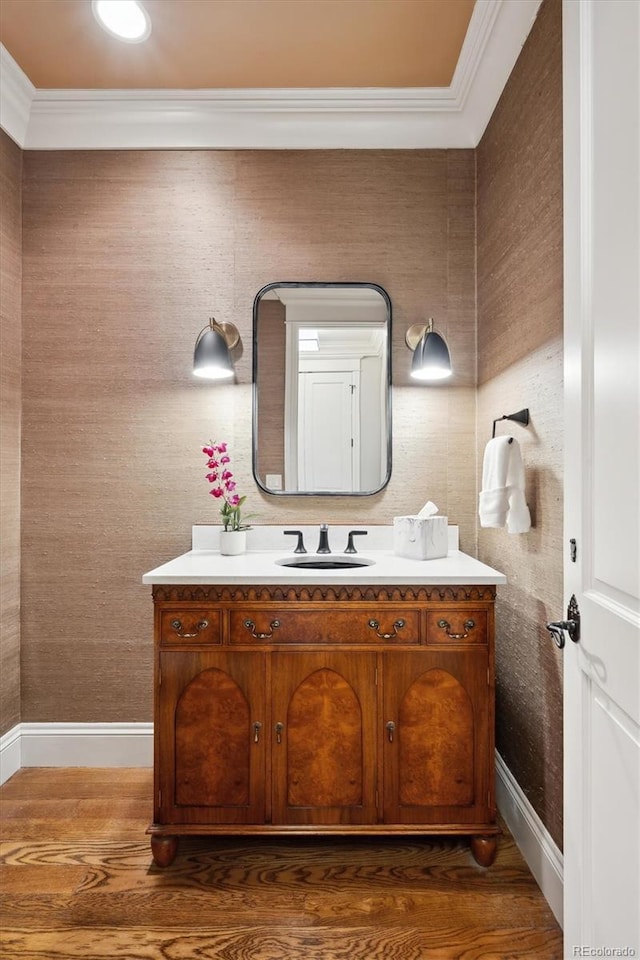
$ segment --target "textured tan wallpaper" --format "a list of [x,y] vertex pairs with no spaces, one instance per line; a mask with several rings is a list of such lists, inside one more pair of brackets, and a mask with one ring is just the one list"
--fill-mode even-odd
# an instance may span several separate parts
[[[211,438],[229,440],[232,464],[254,522],[389,522],[394,515],[416,510],[430,497],[460,526],[463,550],[476,552],[475,373],[475,157],[472,151],[159,152],[49,152],[25,154],[23,296],[23,719],[27,721],[134,721],[151,719],[152,613],[149,588],[140,584],[141,573],[189,548],[191,523],[219,520],[205,478],[201,444]],[[251,346],[253,297],[264,284],[277,280],[372,281],[387,289],[394,309],[393,476],[388,489],[370,498],[275,498],[259,493],[251,474]],[[245,345],[235,385],[212,385],[191,377],[194,338],[210,316],[237,323]],[[403,342],[406,327],[431,315],[449,337],[456,371],[451,387],[409,385],[410,354]]]
[[0,549],[1,571],[0,598],[0,736],[20,722],[20,448],[21,392],[21,195],[22,157],[20,149],[4,132],[0,131],[0,406],[1,412],[0,435]]
[[557,844],[562,845],[562,655],[550,640],[544,623],[563,617],[563,469],[562,230],[562,133],[561,0],[546,0],[477,151],[478,173],[478,433],[480,461],[494,418],[528,406],[532,425],[498,424],[497,433],[512,433],[521,444],[527,480],[527,498],[534,527],[527,535],[510,535],[504,530],[479,530],[479,558],[505,571],[510,584],[499,589],[497,611],[497,747]]

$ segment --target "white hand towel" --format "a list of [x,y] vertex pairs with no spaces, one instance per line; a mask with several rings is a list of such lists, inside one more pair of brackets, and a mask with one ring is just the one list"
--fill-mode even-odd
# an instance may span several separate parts
[[479,500],[479,514],[481,527],[502,527],[506,524],[509,533],[525,533],[531,528],[530,514],[525,498],[525,486],[524,469],[519,445],[515,439],[505,436],[491,439],[487,444],[484,454],[482,488]]

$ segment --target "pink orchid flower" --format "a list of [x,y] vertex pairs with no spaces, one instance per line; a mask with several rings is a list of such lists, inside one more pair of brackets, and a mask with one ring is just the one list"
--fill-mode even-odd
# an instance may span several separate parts
[[209,492],[216,500],[222,500],[220,511],[225,531],[230,530],[234,531],[246,529],[246,524],[242,524],[241,511],[246,497],[240,495],[236,492],[237,484],[229,467],[231,459],[227,452],[227,442],[210,441],[208,445],[202,446],[202,451],[207,458],[207,466],[209,471],[206,475],[206,479],[213,485]]

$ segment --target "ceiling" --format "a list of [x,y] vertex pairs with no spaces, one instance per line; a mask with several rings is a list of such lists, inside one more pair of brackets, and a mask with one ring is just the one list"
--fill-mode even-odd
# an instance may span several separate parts
[[478,144],[537,14],[541,0],[143,0],[153,23],[150,39],[138,45],[121,42],[102,30],[94,19],[90,0],[0,0],[0,126],[21,147],[34,150],[109,149],[412,149],[473,148]]
[[0,0],[0,40],[36,89],[112,89],[407,88],[448,87],[451,83],[476,0],[142,0],[152,20],[152,35],[142,44],[123,43],[100,28],[93,16],[90,0]]

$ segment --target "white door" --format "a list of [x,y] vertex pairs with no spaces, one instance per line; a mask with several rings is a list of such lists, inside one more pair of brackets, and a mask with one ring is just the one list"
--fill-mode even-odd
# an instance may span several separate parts
[[300,490],[340,493],[359,489],[359,425],[357,421],[357,374],[353,371],[301,372],[299,376],[298,427],[298,478]]
[[[565,689],[565,850],[565,956],[640,956],[640,712],[639,431],[640,427],[639,282],[640,258],[639,227],[639,51],[640,5],[637,0],[564,0],[565,358],[566,423],[565,502],[565,600],[576,595],[581,615],[581,637],[577,644],[567,639],[564,655]],[[571,560],[569,538],[576,538],[576,560]],[[600,952],[577,952],[580,947]]]

